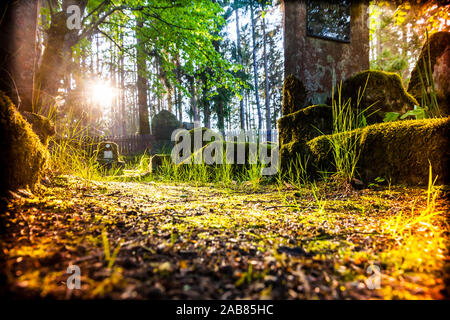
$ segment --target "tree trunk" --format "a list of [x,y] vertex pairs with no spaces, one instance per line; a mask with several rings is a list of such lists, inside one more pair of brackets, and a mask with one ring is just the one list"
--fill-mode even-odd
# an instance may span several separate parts
[[63,0],[62,11],[55,13],[51,21],[51,24],[47,33],[47,39],[40,66],[35,77],[34,90],[35,100],[41,113],[48,116],[55,105],[55,99],[58,94],[58,90],[61,82],[67,69],[67,63],[71,61],[72,55],[72,48],[78,41],[78,34],[79,30],[75,29],[71,30],[67,29],[67,7],[74,4],[79,6],[80,12],[84,12],[87,4],[87,0]]
[[[239,19],[238,4],[238,0],[235,0],[234,5],[235,3],[235,11],[236,23],[237,47],[237,51],[238,63],[241,64],[242,62],[241,53],[240,32]],[[240,108],[240,126],[243,131],[245,128],[245,121],[244,104],[242,98],[243,100],[244,91],[245,90],[241,89]]]
[[[126,102],[125,81],[125,73],[124,60],[124,56],[122,52],[120,54],[119,66],[120,64],[120,95],[121,117],[121,129],[122,135],[126,135],[127,131],[126,124],[127,117],[126,116]],[[121,44],[123,44],[123,34],[121,31],[120,38]]]
[[258,70],[256,58],[256,41],[255,28],[254,11],[252,3],[251,3],[250,7],[251,15],[252,36],[252,40],[253,48],[252,47],[253,54],[253,63],[254,83],[255,95],[257,112],[258,118],[258,130],[262,130],[262,119],[260,103],[259,99],[258,80]]
[[195,82],[194,77],[191,77],[190,75],[189,79],[190,85],[191,103],[191,109],[193,114],[194,122],[198,122],[199,120],[198,108],[196,98]]
[[264,67],[265,83],[265,96],[266,118],[267,141],[271,142],[272,141],[271,130],[271,114],[270,110],[269,91],[269,83],[268,74],[267,61],[266,40],[266,29],[265,18],[264,16],[262,17],[263,43]]
[[38,15],[40,4],[40,0],[18,0],[14,1],[3,1],[0,5],[0,90],[4,91],[12,100],[19,110],[33,112],[33,98],[34,76],[37,59],[36,43]]
[[149,115],[148,111],[147,96],[147,75],[146,56],[143,49],[144,44],[141,36],[138,31],[143,27],[144,23],[140,18],[137,22],[137,29],[136,33],[137,45],[137,82],[139,114],[139,134],[141,135],[150,134]]

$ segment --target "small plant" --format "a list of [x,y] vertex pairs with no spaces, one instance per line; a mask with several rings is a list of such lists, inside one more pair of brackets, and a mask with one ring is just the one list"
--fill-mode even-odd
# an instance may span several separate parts
[[309,156],[301,155],[303,154],[298,153],[295,160],[291,161],[287,171],[287,181],[294,185],[298,188],[302,186],[307,186],[309,182],[310,178],[307,167],[308,169]]
[[107,262],[107,268],[109,269],[113,267],[115,260],[122,245],[123,241],[123,239],[120,240],[119,243],[112,253],[111,255],[110,248],[107,231],[103,228],[102,235],[102,242],[103,244],[105,261]]
[[369,188],[378,187],[379,187],[379,184],[385,183],[386,179],[382,177],[376,177],[373,182],[368,185]]

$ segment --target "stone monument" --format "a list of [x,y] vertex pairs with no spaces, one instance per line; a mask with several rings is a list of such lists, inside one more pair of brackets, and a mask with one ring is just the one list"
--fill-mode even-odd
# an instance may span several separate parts
[[331,95],[332,87],[354,74],[363,70],[369,69],[369,52],[368,1],[364,0],[354,1],[345,0],[337,1],[283,0],[283,7],[284,13],[283,17],[284,37],[285,78],[291,74],[301,81],[306,90],[306,100],[303,107],[314,104],[320,104],[325,102],[327,97]]

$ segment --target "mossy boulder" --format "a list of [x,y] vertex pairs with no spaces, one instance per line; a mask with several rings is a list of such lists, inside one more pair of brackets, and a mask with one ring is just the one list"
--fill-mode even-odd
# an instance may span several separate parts
[[283,90],[282,111],[282,115],[287,115],[291,113],[295,112],[301,109],[305,106],[306,102],[307,93],[302,81],[297,78],[293,75],[289,75],[284,79]]
[[40,178],[42,172],[45,168],[48,157],[48,152],[30,125],[17,110],[9,98],[0,90],[0,175],[2,179],[0,186],[0,194],[4,195],[10,190],[28,187],[33,188]]
[[295,141],[301,141],[306,142],[322,134],[328,134],[332,132],[332,123],[333,123],[331,106],[325,105],[313,105],[282,117],[278,120],[279,134],[279,143],[282,145]]
[[[410,80],[408,84],[408,92],[420,103],[422,100],[423,88],[420,79],[419,71],[423,79],[425,76],[424,62],[425,62],[428,70],[430,64],[439,107],[441,115],[447,116],[450,115],[450,32],[438,32],[431,35],[423,47],[418,60],[411,74]],[[430,88],[426,88],[427,92],[430,92]]]
[[53,136],[56,133],[54,124],[47,118],[41,115],[34,113],[23,111],[22,116],[31,124],[33,131],[37,134],[41,141],[44,146],[48,146],[49,137]]
[[[358,172],[363,181],[368,184],[378,177],[386,178],[397,184],[424,185],[428,182],[429,163],[432,167],[433,177],[437,176],[437,184],[448,184],[450,179],[449,169],[450,153],[449,147],[450,131],[450,117],[444,118],[420,120],[409,120],[376,124],[342,134],[346,135],[348,139],[357,139],[357,150],[361,154],[357,165]],[[282,165],[286,165],[287,159],[292,159],[295,153],[299,152],[310,157],[312,166],[317,170],[334,171],[334,158],[329,138],[325,136],[319,136],[308,142],[306,146],[299,143],[294,143],[284,146],[280,152]]]
[[[381,71],[371,70],[367,70],[356,74],[345,80],[342,86],[341,98],[342,104],[350,99],[353,110],[357,108],[361,111],[369,108],[365,113],[367,117],[367,123],[371,124],[375,123],[382,122],[387,112],[397,112],[402,114],[409,110],[414,109],[414,106],[418,104],[417,100],[407,92],[403,85],[401,78],[398,74]],[[358,92],[362,97],[358,107]],[[329,98],[326,103],[331,105],[331,98]],[[367,85],[363,95],[362,94],[367,80]],[[334,96],[337,97],[337,92]]]
[[151,122],[152,126],[152,133],[157,140],[167,141],[171,141],[171,136],[174,130],[181,128],[181,124],[178,120],[175,115],[170,112],[166,110],[163,110],[157,114],[153,117]]

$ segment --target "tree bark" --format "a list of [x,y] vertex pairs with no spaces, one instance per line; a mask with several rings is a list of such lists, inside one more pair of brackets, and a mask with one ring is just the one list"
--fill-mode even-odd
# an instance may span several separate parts
[[[239,17],[239,12],[238,0],[235,0],[234,4],[235,4],[236,29],[237,41],[237,51],[238,63],[240,64],[242,63],[241,52],[240,34]],[[240,126],[243,131],[245,128],[245,120],[244,103],[242,99],[243,99],[244,91],[245,90],[241,89],[240,108]]]
[[262,130],[262,119],[260,103],[259,97],[258,82],[258,70],[256,58],[256,42],[255,27],[254,12],[253,5],[251,2],[250,7],[251,16],[252,36],[252,40],[253,62],[254,84],[255,95],[257,112],[258,118],[258,130]]
[[265,18],[263,15],[262,19],[263,41],[263,46],[264,64],[265,86],[265,96],[266,118],[267,140],[267,141],[271,142],[272,141],[271,130],[271,113],[270,109],[269,92],[269,85],[268,72],[267,61],[266,40],[266,29]]
[[137,29],[136,33],[137,45],[136,49],[137,51],[137,81],[138,99],[139,121],[139,134],[141,135],[150,134],[149,115],[148,111],[147,96],[147,75],[146,56],[143,49],[144,44],[142,40],[142,36],[138,32],[143,28],[144,24],[143,20],[137,20]]
[[50,27],[47,33],[47,39],[41,62],[35,78],[34,89],[35,87],[35,99],[43,115],[49,115],[55,104],[55,99],[58,94],[58,90],[61,82],[67,69],[68,64],[72,59],[72,47],[79,41],[77,29],[69,30],[67,27],[67,7],[71,5],[78,5],[83,14],[87,4],[87,0],[63,0],[62,7],[62,11],[54,13],[52,18]]
[[36,45],[38,14],[40,6],[40,0],[18,0],[14,1],[2,1],[0,7],[0,90],[4,91],[12,100],[19,110],[33,112],[33,96],[34,78],[37,56]]

